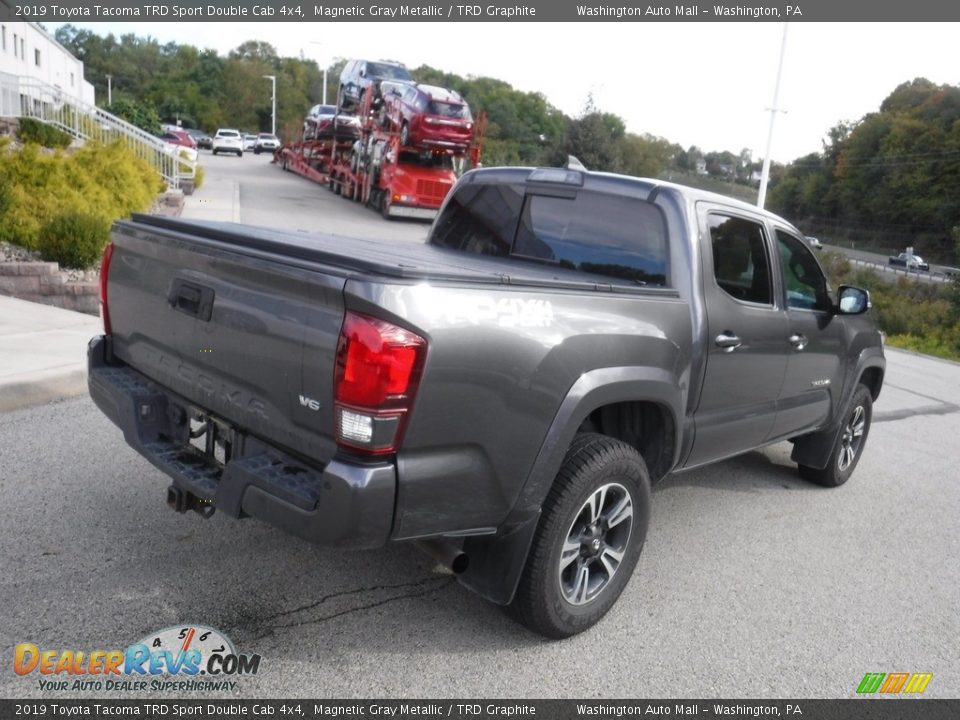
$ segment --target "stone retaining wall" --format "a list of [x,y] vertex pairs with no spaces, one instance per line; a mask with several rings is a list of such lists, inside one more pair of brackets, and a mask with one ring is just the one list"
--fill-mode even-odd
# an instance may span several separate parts
[[58,263],[48,262],[0,262],[0,294],[25,300],[47,304],[94,315],[99,314],[98,282],[70,282],[66,272],[60,270]]

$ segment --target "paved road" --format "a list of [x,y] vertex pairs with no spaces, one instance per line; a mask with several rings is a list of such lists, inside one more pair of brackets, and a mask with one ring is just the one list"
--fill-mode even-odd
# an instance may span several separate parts
[[[960,365],[890,350],[888,375],[864,457],[853,479],[841,489],[825,490],[799,480],[784,444],[667,480],[655,489],[651,529],[639,569],[611,614],[589,633],[561,642],[544,642],[462,588],[424,556],[404,545],[366,553],[317,549],[258,522],[175,514],[164,505],[165,478],[125,445],[118,431],[84,398],[0,415],[0,486],[5,510],[0,529],[0,646],[7,654],[20,641],[62,650],[124,647],[154,630],[187,622],[207,623],[230,635],[239,650],[264,656],[260,675],[240,681],[236,694],[246,697],[291,696],[698,697],[850,697],[865,672],[933,672],[926,696],[960,696],[960,484],[956,483],[960,408]],[[281,174],[282,189],[241,179],[240,196],[271,197],[278,214],[313,212],[303,198],[325,198],[324,191]],[[35,677],[19,678],[9,671],[9,658],[0,678],[0,697],[42,696]],[[241,161],[253,173],[259,158]],[[371,221],[395,228],[371,212]],[[350,214],[358,227],[368,219]]]
[[942,283],[950,281],[951,277],[946,274],[946,266],[932,265],[931,271],[909,270],[903,267],[889,265],[888,256],[868,251],[854,249],[838,245],[831,245],[824,243],[824,251],[837,252],[847,256],[850,261],[856,265],[873,270],[892,282],[901,277],[906,277],[917,280]]
[[[374,210],[335,195],[328,189],[291,172],[285,172],[271,161],[272,155],[247,153],[241,158],[220,155],[214,156],[203,150],[200,160],[205,169],[206,182],[220,190],[229,185],[235,191],[238,210],[236,220],[243,223],[356,237],[380,238],[416,242],[424,241],[430,224],[421,221],[399,220],[386,221]],[[202,186],[196,197],[203,199],[206,190]]]

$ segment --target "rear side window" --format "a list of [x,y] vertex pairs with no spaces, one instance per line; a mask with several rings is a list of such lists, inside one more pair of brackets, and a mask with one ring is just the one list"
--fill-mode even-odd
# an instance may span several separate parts
[[439,217],[430,242],[463,251],[515,258],[644,285],[665,285],[667,273],[667,236],[664,218],[657,206],[643,201],[587,191],[579,191],[575,197],[567,198],[531,194],[525,196],[521,187],[500,185],[467,185],[456,192]]
[[523,193],[514,186],[506,185],[467,185],[453,194],[436,224],[431,237],[431,242],[453,249],[485,255],[509,256],[516,227],[516,219],[519,215],[523,204]]
[[716,281],[719,287],[730,296],[739,300],[770,305],[772,300],[770,265],[766,247],[764,231],[760,223],[741,218],[717,215],[710,215],[710,231]]

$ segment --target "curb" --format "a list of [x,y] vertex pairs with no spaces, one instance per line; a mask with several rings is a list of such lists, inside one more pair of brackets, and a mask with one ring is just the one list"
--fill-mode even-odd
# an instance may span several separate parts
[[84,366],[69,366],[32,373],[26,377],[7,383],[0,383],[0,412],[9,412],[83,395],[87,393],[87,372]]

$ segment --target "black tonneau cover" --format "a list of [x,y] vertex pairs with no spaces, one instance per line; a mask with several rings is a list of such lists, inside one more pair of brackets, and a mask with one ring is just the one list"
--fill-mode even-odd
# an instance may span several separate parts
[[[145,225],[155,230],[157,235],[188,235],[194,240],[260,254],[323,265],[355,273],[370,274],[399,279],[468,282],[644,294],[654,293],[676,296],[674,289],[644,287],[613,279],[608,282],[587,280],[577,271],[473,254],[469,255],[426,243],[390,242],[319,233],[300,232],[212,221],[189,221],[157,216],[134,214],[131,220],[142,230]],[[129,221],[118,221],[114,228],[122,232],[125,227],[134,230]]]

